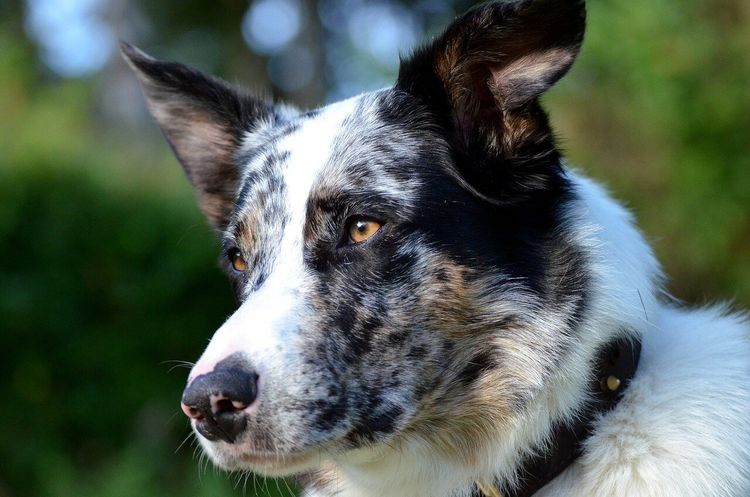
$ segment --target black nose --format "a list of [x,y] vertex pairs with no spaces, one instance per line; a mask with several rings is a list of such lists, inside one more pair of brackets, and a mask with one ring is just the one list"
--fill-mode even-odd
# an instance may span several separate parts
[[212,372],[196,377],[186,388],[182,397],[181,406],[186,415],[196,421],[195,426],[199,433],[211,441],[222,440],[232,444],[244,430],[248,415],[243,411],[256,399],[257,389],[257,376],[251,369],[235,364],[224,366],[220,362]]

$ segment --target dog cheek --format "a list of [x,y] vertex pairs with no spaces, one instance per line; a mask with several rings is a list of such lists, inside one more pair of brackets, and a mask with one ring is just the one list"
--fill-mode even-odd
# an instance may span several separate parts
[[362,357],[365,398],[368,402],[363,407],[369,427],[375,435],[394,432],[418,407],[424,396],[436,386],[439,380],[441,365],[440,352],[445,349],[444,337],[433,329],[429,322],[430,305],[423,297],[417,277],[413,278],[387,297],[385,306],[389,311],[380,319],[369,321],[380,324],[371,335],[371,351]]
[[450,403],[448,399],[465,396],[476,384],[482,375],[492,367],[494,352],[486,330],[481,329],[482,310],[477,307],[478,291],[472,283],[476,276],[470,269],[455,263],[448,257],[439,253],[431,253],[429,258],[423,263],[422,282],[414,293],[415,307],[423,310],[421,331],[411,338],[411,346],[407,355],[408,362],[424,365],[417,389],[425,411],[429,411],[436,405]]
[[[361,286],[346,280],[346,274],[340,273],[332,278],[320,281],[313,295],[311,315],[306,333],[315,346],[307,347],[306,367],[328,385],[329,391],[309,396],[310,428],[316,432],[332,434],[350,426],[348,441],[354,445],[381,440],[402,429],[413,416],[424,398],[434,391],[444,373],[444,353],[449,349],[452,338],[447,330],[455,331],[455,320],[448,317],[451,310],[444,305],[436,306],[436,301],[450,293],[450,303],[456,303],[455,293],[461,294],[460,274],[454,273],[455,284],[447,285],[433,274],[438,266],[428,264],[425,258],[427,251],[416,248],[407,256],[389,258],[394,267],[383,267],[379,280]],[[430,316],[436,312],[441,321],[437,327]],[[397,274],[398,278],[391,280],[388,276]]]
[[311,421],[311,429],[322,437],[326,437],[331,433],[343,431],[349,419],[349,401],[346,388],[342,388],[340,377],[334,374],[331,378],[327,380],[327,395],[311,402],[309,410],[309,414]]
[[[394,331],[385,324],[392,320],[382,309],[376,298],[360,296],[354,299],[361,305],[338,307],[321,325],[318,344],[307,359],[310,369],[316,371],[327,389],[314,399],[310,398],[310,428],[315,431],[332,435],[345,430],[348,434],[345,441],[349,446],[357,446],[364,441],[371,442],[394,431],[405,405],[412,404],[413,398],[402,388],[409,383],[403,380],[405,352],[400,353],[401,349],[409,350],[405,341],[406,334],[400,329]],[[392,332],[401,338],[393,343],[388,343]]]

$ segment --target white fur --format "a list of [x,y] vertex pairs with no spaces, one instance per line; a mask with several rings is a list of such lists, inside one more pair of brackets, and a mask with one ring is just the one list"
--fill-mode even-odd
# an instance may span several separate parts
[[664,497],[744,497],[750,495],[750,339],[747,322],[721,308],[711,308],[691,311],[663,305],[656,317],[656,328],[644,337],[641,362],[636,376],[616,409],[598,420],[593,436],[586,442],[584,455],[554,481],[537,493],[537,497],[599,496]]

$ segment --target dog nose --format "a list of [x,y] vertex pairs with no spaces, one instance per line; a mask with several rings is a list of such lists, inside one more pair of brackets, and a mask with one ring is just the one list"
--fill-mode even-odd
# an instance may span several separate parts
[[220,440],[230,443],[234,443],[238,436],[244,431],[248,415],[243,410],[255,401],[257,393],[257,374],[248,368],[234,364],[230,366],[222,366],[220,362],[215,369],[208,373],[195,377],[186,388],[182,397],[181,406],[184,413],[190,418],[194,420],[197,431],[206,438],[213,441]]

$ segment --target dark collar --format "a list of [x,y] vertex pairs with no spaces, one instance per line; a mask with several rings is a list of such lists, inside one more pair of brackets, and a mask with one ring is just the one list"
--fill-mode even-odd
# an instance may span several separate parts
[[536,456],[527,458],[519,470],[520,486],[514,490],[499,490],[495,486],[477,483],[475,497],[530,497],[557,476],[581,455],[583,442],[591,435],[592,423],[597,416],[611,410],[616,406],[636,371],[640,357],[641,345],[640,339],[618,339],[603,347],[597,356],[596,373],[589,386],[592,401],[572,425],[559,425],[553,432],[549,448]]

